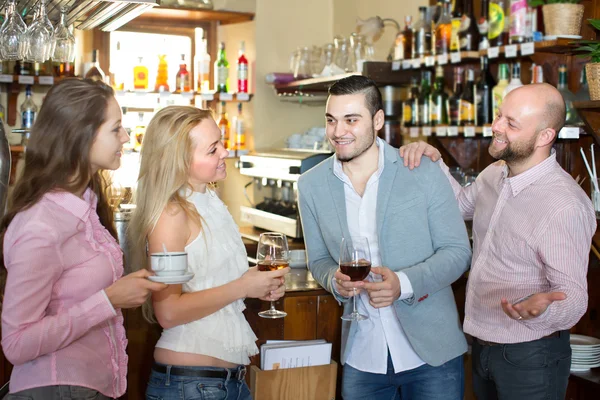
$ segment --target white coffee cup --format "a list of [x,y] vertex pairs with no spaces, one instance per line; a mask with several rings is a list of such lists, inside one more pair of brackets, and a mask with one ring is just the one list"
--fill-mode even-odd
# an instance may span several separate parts
[[184,275],[187,268],[187,252],[169,252],[163,253],[154,253],[150,255],[151,259],[151,269],[158,276],[179,276]]

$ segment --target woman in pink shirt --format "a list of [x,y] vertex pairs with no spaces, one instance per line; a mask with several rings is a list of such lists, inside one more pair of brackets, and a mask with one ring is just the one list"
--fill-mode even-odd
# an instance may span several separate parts
[[165,285],[148,281],[146,277],[150,274],[144,269],[123,278],[123,260],[112,218],[112,212],[104,194],[105,184],[101,171],[119,168],[122,145],[130,139],[121,124],[121,111],[110,87],[90,80],[68,79],[53,86],[47,95],[31,133],[26,155],[24,172],[13,190],[6,215],[0,225],[0,231],[6,276],[2,306],[2,346],[5,356],[14,366],[11,377],[9,399],[53,400],[118,398],[125,393],[127,360],[125,350],[127,342],[120,308],[135,308],[145,302],[151,291],[164,289]]

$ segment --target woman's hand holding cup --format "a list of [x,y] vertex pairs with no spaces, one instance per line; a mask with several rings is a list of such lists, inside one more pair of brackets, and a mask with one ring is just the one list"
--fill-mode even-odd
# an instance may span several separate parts
[[167,285],[162,283],[152,282],[147,279],[152,273],[144,269],[127,275],[119,279],[106,289],[105,292],[109,300],[115,309],[120,308],[125,309],[138,307],[143,304],[151,293],[165,289]]

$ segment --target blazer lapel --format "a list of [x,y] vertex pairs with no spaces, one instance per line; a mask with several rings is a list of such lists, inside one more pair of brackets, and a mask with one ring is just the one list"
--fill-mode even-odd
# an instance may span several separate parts
[[331,198],[331,203],[336,211],[339,222],[340,229],[343,236],[341,237],[350,237],[347,221],[347,217],[346,208],[344,184],[333,172],[333,164],[334,160],[332,156],[331,172],[328,176],[328,180]]
[[381,237],[381,231],[385,220],[385,216],[392,190],[397,172],[397,167],[396,163],[398,159],[397,150],[387,144],[384,144],[384,156],[385,158],[383,171],[379,179],[377,201],[377,209],[376,213],[378,236]]

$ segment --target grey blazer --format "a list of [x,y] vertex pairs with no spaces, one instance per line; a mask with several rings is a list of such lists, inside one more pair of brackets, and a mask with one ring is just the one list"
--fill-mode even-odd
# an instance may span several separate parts
[[[394,271],[402,271],[409,277],[415,295],[408,299],[395,301],[394,306],[403,330],[416,353],[429,365],[438,366],[466,352],[467,346],[461,327],[451,286],[470,266],[471,251],[464,223],[448,180],[440,168],[426,157],[422,159],[420,167],[412,171],[405,167],[396,149],[384,143],[385,165],[379,182],[377,205],[377,221],[380,253],[383,265]],[[299,206],[308,256],[308,265],[315,279],[349,308],[352,303],[334,293],[332,286],[332,279],[338,266],[341,238],[350,236],[348,230],[343,182],[333,174],[333,155],[301,176],[298,183],[299,193]],[[355,335],[357,322],[343,322],[341,358],[344,364]]]

